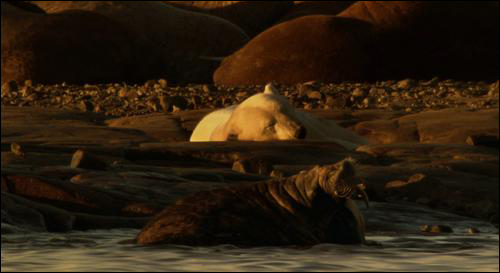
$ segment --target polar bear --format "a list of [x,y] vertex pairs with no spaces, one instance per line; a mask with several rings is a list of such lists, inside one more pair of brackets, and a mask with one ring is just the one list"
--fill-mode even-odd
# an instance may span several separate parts
[[280,95],[276,87],[272,84],[266,84],[264,92],[251,96],[240,104],[215,111],[205,116],[197,125],[190,138],[190,142],[215,141],[229,141],[233,140],[252,141],[293,140],[297,139],[324,141],[334,141],[349,149],[355,149],[358,145],[369,144],[367,140],[346,129],[339,126],[334,121],[319,120],[304,112],[295,109],[286,98]]

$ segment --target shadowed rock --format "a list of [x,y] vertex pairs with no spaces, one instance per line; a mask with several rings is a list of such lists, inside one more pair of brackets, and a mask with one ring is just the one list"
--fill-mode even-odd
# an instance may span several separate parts
[[[383,119],[358,123],[354,127],[355,132],[375,142],[384,144],[408,142],[432,143],[455,144],[465,144],[468,137],[479,135],[490,135],[488,146],[494,146],[493,144],[498,141],[499,127],[498,123],[499,117],[498,109],[487,109],[476,111],[472,111],[461,108],[454,109],[432,110],[388,120]],[[481,142],[478,138],[476,144]]]
[[351,159],[347,159],[334,165],[314,168],[284,180],[275,180],[199,193],[179,200],[173,205],[168,207],[152,219],[137,236],[137,243],[144,245],[165,243],[195,245],[233,244],[246,246],[279,245],[312,245],[322,243],[340,243],[351,244],[364,242],[364,220],[356,205],[349,197],[358,186]]
[[60,232],[69,231],[73,228],[74,216],[70,215],[67,211],[48,205],[28,200],[12,194],[6,193],[2,191],[1,195],[2,217],[2,223],[14,224],[19,227],[26,228],[33,231],[56,231]]

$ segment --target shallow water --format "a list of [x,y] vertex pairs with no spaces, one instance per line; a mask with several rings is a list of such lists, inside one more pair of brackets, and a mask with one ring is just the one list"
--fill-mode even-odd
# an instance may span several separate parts
[[[372,246],[322,244],[307,248],[289,247],[274,247],[240,248],[229,245],[210,247],[192,247],[171,245],[159,247],[143,247],[119,242],[135,237],[139,230],[131,229],[99,230],[61,234],[49,233],[40,233],[9,235],[2,235],[1,271],[243,271],[499,271],[499,241],[498,230],[487,223],[450,214],[411,207],[390,210],[387,205],[380,204],[365,215],[369,217],[368,226],[377,226],[376,231],[370,231],[366,238],[379,244]],[[430,221],[438,217],[455,230],[454,234],[433,236],[425,235],[412,230],[418,226],[407,224],[397,224],[398,220],[402,223],[409,210],[413,210],[412,217],[416,223]],[[473,235],[466,234],[466,228],[471,226],[479,228],[481,233]],[[395,221],[390,225],[384,225],[376,220],[391,216]]]

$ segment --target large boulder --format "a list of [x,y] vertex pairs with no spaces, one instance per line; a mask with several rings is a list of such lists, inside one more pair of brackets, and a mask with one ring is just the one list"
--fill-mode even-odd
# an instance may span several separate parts
[[214,15],[225,19],[239,26],[252,38],[274,23],[292,7],[292,1],[162,1],[172,5],[185,9]]
[[141,61],[136,57],[141,48],[131,32],[117,22],[98,14],[84,11],[70,11],[48,15],[28,3],[14,5],[7,2],[1,1],[1,79],[2,83],[13,80],[20,81],[29,79],[37,82],[50,83],[66,82],[71,83],[81,83],[115,81],[132,81],[144,79],[146,75],[141,75],[141,64],[148,64],[146,59]]
[[121,23],[133,32],[143,43],[152,45],[138,56],[143,59],[154,55],[162,65],[155,76],[159,77],[166,72],[169,82],[210,82],[212,73],[218,65],[217,57],[227,56],[246,43],[248,37],[241,28],[221,18],[200,13],[183,10],[158,1],[40,1],[30,1],[50,13],[59,12],[72,9],[91,11],[108,17]]
[[363,20],[373,24],[379,39],[379,52],[381,63],[377,72],[379,78],[430,78],[436,76],[459,79],[498,79],[499,37],[499,14],[498,5],[492,1],[359,1],[342,12],[339,16]]
[[272,27],[251,40],[247,45],[223,61],[221,65],[214,74],[214,83],[224,85],[265,84],[272,81],[276,81],[281,83],[292,84],[315,80],[325,82],[352,81],[369,79],[372,73],[369,68],[371,64],[372,32],[370,24],[356,19],[340,18],[334,16],[314,15],[298,18]]

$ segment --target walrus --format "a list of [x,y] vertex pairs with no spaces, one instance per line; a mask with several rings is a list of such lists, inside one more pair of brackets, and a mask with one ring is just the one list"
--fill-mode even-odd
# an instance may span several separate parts
[[292,20],[299,17],[311,15],[336,15],[344,10],[356,1],[294,1],[293,6],[279,21],[282,22]]
[[336,83],[346,81],[375,81],[374,70],[379,69],[376,62],[378,57],[374,51],[374,35],[371,23],[356,19],[325,15],[308,15],[284,22],[270,27],[252,39],[243,47],[224,59],[213,75],[214,84],[230,86],[264,84],[274,81],[284,84],[297,84],[312,81],[327,83]]
[[334,141],[348,149],[355,149],[358,145],[369,144],[368,140],[350,131],[339,126],[334,121],[321,121],[306,113],[295,109],[286,98],[280,95],[278,89],[270,82],[265,88],[264,92],[252,96],[239,104],[215,111],[207,115],[198,123],[191,136],[190,141],[194,142],[205,141],[227,141],[232,140],[255,141],[288,140],[302,140]]
[[49,13],[56,13],[74,9],[90,11],[107,17],[119,23],[134,33],[135,37],[148,47],[141,52],[135,53],[141,60],[153,57],[155,61],[149,68],[150,78],[166,77],[169,83],[206,83],[211,82],[211,77],[218,65],[217,57],[227,56],[245,44],[248,40],[246,33],[239,27],[224,19],[206,14],[180,9],[158,1],[30,1]]
[[291,8],[293,7],[292,1],[162,1],[174,6],[188,10],[217,16],[225,19],[235,24],[240,27],[252,38],[273,24]]
[[390,79],[402,79],[410,77],[414,79],[429,79],[434,77],[447,78],[458,80],[497,80],[499,72],[499,12],[498,5],[494,6],[495,1],[358,1],[337,15],[340,17],[358,19],[370,23],[373,27],[376,38],[374,48],[377,52],[377,69],[372,70],[377,80]]
[[349,157],[336,164],[316,167],[287,178],[271,180],[202,192],[181,199],[158,214],[140,231],[136,238],[136,242],[141,245],[164,244],[175,244],[199,246],[230,244],[241,246],[272,246],[295,245],[307,246],[322,243],[355,244],[365,243],[365,225],[363,217],[355,203],[350,197],[354,192],[360,191],[368,205],[368,199],[355,175],[354,160]]
[[148,58],[139,58],[136,53],[144,51],[145,48],[125,26],[105,16],[91,12],[79,10],[70,10],[52,14],[47,14],[35,5],[20,1],[1,1],[1,82],[32,80],[38,83],[51,84],[65,82],[70,84],[101,83],[124,81],[135,83],[142,82],[151,76],[145,68],[150,68]]

